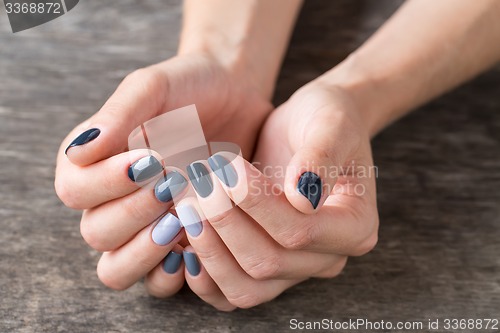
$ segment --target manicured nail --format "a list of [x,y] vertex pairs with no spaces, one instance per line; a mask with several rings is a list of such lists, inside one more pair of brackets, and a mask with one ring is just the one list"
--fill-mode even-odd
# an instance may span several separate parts
[[211,177],[208,170],[203,163],[198,162],[194,162],[187,167],[187,172],[193,186],[198,194],[202,197],[206,197],[212,193],[213,189],[213,185]]
[[322,181],[320,177],[316,174],[312,172],[304,172],[300,177],[297,186],[297,190],[310,201],[314,209],[316,209],[318,205],[322,195]]
[[172,171],[168,173],[157,182],[155,186],[155,195],[158,200],[162,202],[167,202],[172,200],[175,196],[179,194],[185,189],[188,184],[187,180],[177,171]]
[[203,228],[202,222],[200,217],[195,208],[190,205],[182,205],[176,207],[176,211],[181,222],[184,227],[189,234],[194,237],[198,236],[202,232]]
[[235,169],[227,159],[220,155],[212,155],[208,160],[209,165],[219,179],[224,182],[225,185],[229,187],[233,187],[237,184],[238,176]]
[[131,165],[128,170],[128,175],[131,180],[135,182],[141,182],[146,180],[160,173],[163,169],[162,165],[154,156],[150,155],[142,158],[138,160]]
[[152,232],[152,239],[156,244],[161,246],[166,245],[172,241],[176,236],[179,232],[181,230],[182,226],[178,218],[177,218],[173,214],[169,213],[163,217],[157,224],[154,228]]
[[163,267],[164,271],[170,274],[172,274],[176,273],[179,268],[181,263],[182,255],[173,251],[171,251],[166,257],[164,261]]
[[185,251],[183,251],[183,258],[187,269],[190,275],[195,276],[197,276],[200,272],[201,268],[197,258],[196,254],[191,252]]
[[65,150],[65,154],[67,154],[68,150],[72,147],[79,146],[83,145],[95,139],[100,135],[101,131],[97,128],[94,128],[87,130],[79,135],[78,137],[73,140]]

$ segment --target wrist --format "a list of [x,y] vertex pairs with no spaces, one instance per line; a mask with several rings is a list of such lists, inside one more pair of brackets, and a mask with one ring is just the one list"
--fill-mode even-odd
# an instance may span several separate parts
[[278,68],[274,69],[264,64],[258,62],[258,58],[253,56],[252,48],[248,46],[246,41],[233,39],[221,33],[216,29],[204,29],[204,31],[183,31],[180,42],[177,54],[180,56],[187,55],[201,55],[214,61],[226,71],[228,75],[241,82],[245,82],[254,87],[257,92],[266,99],[270,100],[274,90],[277,72]]
[[379,131],[386,125],[387,121],[384,117],[383,106],[380,105],[380,101],[376,101],[376,86],[370,78],[360,66],[355,58],[355,55],[351,55],[338,65],[329,71],[325,73],[313,81],[329,88],[333,87],[342,89],[349,97],[354,104],[357,111],[371,137],[375,135]]
[[338,65],[332,69],[316,79],[317,83],[330,87],[335,87],[340,88],[347,93],[353,102],[361,117],[370,136],[373,137],[379,132],[405,113],[412,108],[414,96],[411,89],[405,89],[402,94],[401,90],[405,84],[405,80],[395,73],[373,70],[373,68],[369,67],[371,62],[363,60],[363,55],[355,52]]

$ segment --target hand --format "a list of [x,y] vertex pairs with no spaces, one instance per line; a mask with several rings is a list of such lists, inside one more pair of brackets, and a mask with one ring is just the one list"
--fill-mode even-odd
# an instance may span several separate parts
[[[186,234],[202,265],[199,275],[186,274],[187,284],[203,299],[219,309],[248,308],[272,299],[291,286],[310,277],[333,277],[341,272],[349,256],[363,255],[372,249],[377,242],[378,220],[375,183],[376,171],[373,167],[368,130],[364,125],[362,116],[347,91],[339,87],[327,87],[319,83],[312,83],[297,92],[285,103],[273,112],[265,124],[260,137],[254,164],[261,170],[237,157],[226,156],[233,169],[225,169],[229,174],[236,173],[238,180],[226,185],[227,178],[212,177],[214,182],[213,192],[205,197],[198,196],[198,203],[188,203],[204,219],[203,230],[198,236]],[[213,214],[223,195],[227,194],[238,206],[222,214]],[[313,172],[318,178],[311,174],[301,181],[313,181],[300,185],[301,191],[296,190],[303,172]],[[214,287],[210,291],[206,286],[212,278]]]
[[[151,293],[160,296],[166,296],[174,293],[181,287],[184,280],[183,274],[168,275],[160,268],[160,263],[170,250],[180,251],[181,247],[175,245],[184,235],[171,218],[167,221],[172,224],[168,240],[164,236],[157,239],[159,245],[152,240],[151,233],[155,221],[172,207],[172,203],[164,196],[159,200],[151,188],[142,188],[129,178],[128,171],[130,164],[145,157],[142,161],[150,163],[149,181],[153,184],[160,176],[161,166],[148,156],[149,151],[139,150],[126,152],[128,136],[134,128],[151,118],[178,107],[193,104],[197,105],[207,141],[231,141],[237,143],[248,157],[252,151],[258,130],[271,108],[271,104],[259,94],[253,82],[240,73],[221,65],[213,59],[202,55],[183,55],[153,66],[139,70],[127,76],[99,112],[75,128],[62,143],[58,154],[55,187],[58,195],[67,206],[77,209],[84,209],[81,224],[82,236],[90,246],[99,251],[104,251],[98,266],[98,275],[104,284],[115,289],[125,289],[150,272],[146,280],[146,285]],[[65,152],[71,141],[85,130],[85,135]]]

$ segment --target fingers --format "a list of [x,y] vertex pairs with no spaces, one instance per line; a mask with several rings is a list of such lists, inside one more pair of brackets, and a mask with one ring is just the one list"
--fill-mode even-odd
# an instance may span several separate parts
[[273,239],[286,249],[293,250],[305,250],[346,255],[357,255],[374,245],[378,223],[375,200],[374,178],[367,178],[360,181],[365,188],[365,192],[358,195],[350,195],[343,192],[355,184],[356,179],[342,176],[338,188],[340,192],[331,196],[326,200],[324,208],[313,215],[307,215],[300,212],[291,206],[281,188],[274,185],[258,170],[239,156],[235,155],[229,158],[239,179],[248,179],[248,184],[244,181],[238,181],[231,187],[226,186],[224,181],[218,180],[228,195],[238,206],[242,210],[261,226]]
[[[205,221],[199,226],[195,232],[186,228],[188,238],[190,243],[195,250],[198,258],[205,269],[215,282],[229,302],[236,307],[249,308],[272,299],[289,287],[301,281],[299,280],[275,280],[257,281],[250,276],[243,270],[212,227]],[[185,213],[179,215],[182,221],[183,225],[196,225],[194,221],[203,219],[203,215],[194,202],[190,201],[188,203],[182,202],[180,204]],[[196,275],[196,271],[190,275]],[[192,212],[187,214],[188,209]],[[190,216],[187,221],[186,216]]]
[[347,135],[351,136],[357,131],[350,131],[344,128],[336,133],[333,126],[338,123],[346,124],[335,115],[322,111],[330,107],[328,105],[318,109],[308,122],[302,128],[303,132],[296,135],[301,138],[300,142],[296,142],[297,150],[289,162],[284,182],[285,195],[290,203],[299,211],[305,214],[312,214],[317,212],[334,188],[338,177],[342,172],[344,164],[348,157],[347,153],[351,151],[351,144],[358,141],[345,138]]
[[160,263],[165,256],[170,252],[183,236],[182,228],[179,220],[173,214],[167,214],[158,222],[141,230],[131,241],[114,251],[103,253],[99,261],[97,268],[97,272],[100,280],[107,286],[113,289],[120,290],[126,289],[143,277]]
[[148,186],[140,189],[126,196],[105,203],[97,207],[83,211],[80,228],[82,236],[90,246],[99,251],[111,251],[121,246],[129,240],[140,230],[154,221],[172,207],[172,198],[176,196],[181,196],[183,192],[187,187],[187,181],[178,171],[168,171],[165,176],[160,177],[154,185],[154,190]]
[[60,153],[65,152],[72,163],[82,166],[91,164],[124,151],[127,146],[128,137],[132,130],[147,120],[157,115],[164,106],[167,87],[166,75],[153,66],[138,70],[127,76],[117,89],[104,105],[101,110],[88,120],[75,128],[62,143]]
[[147,275],[145,279],[145,288],[150,295],[160,298],[170,297],[178,292],[182,287],[184,283],[184,264],[182,258],[182,246],[176,245],[167,255],[164,260],[151,271]]
[[161,162],[161,157],[154,151],[143,149],[139,149],[119,154],[85,167],[80,167],[73,164],[66,159],[61,159],[56,171],[55,189],[58,195],[67,206],[77,209],[86,209],[94,207],[111,200],[125,196],[135,191],[145,184],[154,180],[160,176],[163,170]]
[[[235,170],[226,158],[218,154],[209,158],[208,163],[216,171],[210,174],[206,168],[201,174],[206,174],[206,179],[201,182],[196,182],[192,184],[211,183],[211,186],[207,186],[209,193],[198,185],[196,185],[198,204],[204,215],[223,242],[220,246],[226,246],[243,270],[253,278],[258,280],[281,279],[298,279],[310,276],[332,266],[338,262],[338,255],[323,254],[301,251],[288,251],[278,244],[259,224],[237,207],[232,207],[231,202],[214,174],[220,177],[221,181],[230,185],[236,184],[239,180]],[[208,237],[199,235],[191,235],[196,237],[196,246],[209,247],[202,242]],[[205,163],[195,162],[198,169],[208,167]]]
[[201,299],[210,304],[219,310],[224,311],[233,311],[236,307],[229,302],[212,278],[208,274],[199,261],[197,256],[192,246],[187,246],[183,252],[183,256],[185,265],[185,278],[191,290],[201,298]]
[[229,302],[233,305],[240,308],[249,308],[273,299],[291,286],[302,280],[271,280],[259,281],[254,279],[243,270],[233,256],[225,246],[209,223],[204,223],[204,231],[197,237],[188,237],[201,263],[208,273],[213,279]]

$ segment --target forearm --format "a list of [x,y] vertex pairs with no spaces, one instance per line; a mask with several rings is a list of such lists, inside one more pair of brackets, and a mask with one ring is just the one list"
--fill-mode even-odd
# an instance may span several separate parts
[[248,79],[252,80],[265,96],[270,98],[273,92],[276,80],[295,20],[301,4],[301,0],[248,0],[242,1],[220,0],[186,0],[184,4],[184,18],[179,50],[179,54],[202,52],[215,58],[232,71],[244,74]]
[[330,84],[342,85],[351,91],[359,108],[364,114],[370,133],[374,135],[388,124],[418,106],[482,72],[496,63],[500,58],[500,1],[496,0],[471,1],[467,0],[414,0],[405,4],[385,25],[351,56],[338,66],[325,74],[318,81]]

